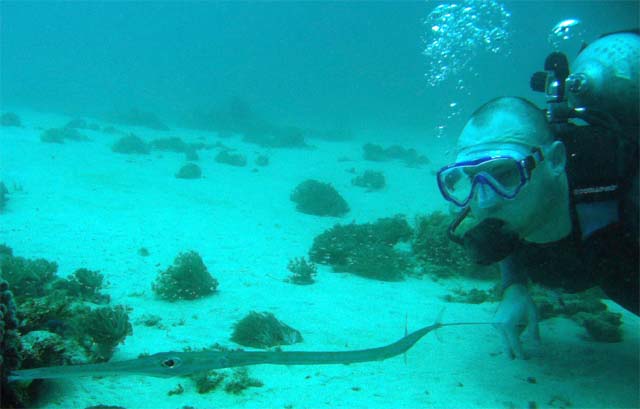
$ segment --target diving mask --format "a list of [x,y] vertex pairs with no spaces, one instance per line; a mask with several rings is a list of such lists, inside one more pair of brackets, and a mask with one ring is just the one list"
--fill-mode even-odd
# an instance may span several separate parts
[[520,158],[510,155],[497,155],[487,156],[472,160],[458,162],[444,167],[437,172],[437,181],[440,192],[444,198],[459,207],[466,207],[480,184],[490,188],[499,196],[506,199],[513,199],[530,179],[532,171],[544,158],[541,148],[537,147],[532,149],[529,155]]

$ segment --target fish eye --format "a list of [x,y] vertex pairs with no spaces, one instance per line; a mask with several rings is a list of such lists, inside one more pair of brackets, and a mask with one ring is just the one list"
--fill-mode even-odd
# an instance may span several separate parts
[[161,363],[162,366],[166,368],[173,368],[179,365],[180,363],[180,359],[178,358],[170,358],[163,360]]

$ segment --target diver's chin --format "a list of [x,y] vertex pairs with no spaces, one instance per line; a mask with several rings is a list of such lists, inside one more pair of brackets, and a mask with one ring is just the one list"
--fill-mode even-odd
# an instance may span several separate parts
[[508,223],[501,219],[494,217],[486,217],[480,221],[473,227],[464,233],[462,237],[461,243],[465,248],[470,259],[475,263],[481,265],[488,265],[502,260],[514,251],[519,245],[521,240],[518,234],[510,228]]

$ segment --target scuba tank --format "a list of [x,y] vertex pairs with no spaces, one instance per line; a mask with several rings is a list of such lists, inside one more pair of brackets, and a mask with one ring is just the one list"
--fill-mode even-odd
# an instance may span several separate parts
[[[567,149],[567,173],[572,176],[569,183],[574,203],[614,200],[620,201],[620,213],[637,231],[638,221],[638,170],[640,107],[640,29],[606,33],[590,44],[584,45],[569,68],[568,60],[564,54],[556,52],[550,54],[545,61],[544,70],[533,74],[530,84],[533,91],[545,92],[547,103],[546,115],[557,139],[562,140]],[[586,123],[580,126],[572,119],[579,119]]]
[[598,125],[619,130],[631,130],[637,132],[640,120],[640,108],[639,104],[640,86],[640,30],[627,30],[603,35],[588,46],[584,44],[570,68],[566,55],[558,52],[551,53],[545,61],[544,70],[533,74],[530,84],[534,91],[544,92],[547,98],[547,116],[551,125],[565,123],[571,118],[579,118],[592,125]]
[[640,86],[640,36],[637,31],[633,32],[626,31],[614,33],[605,35],[583,48],[571,65],[571,73],[566,79],[565,85],[569,108],[574,110],[583,109],[595,112],[606,113],[614,118],[622,128],[638,127],[640,112],[639,100]]

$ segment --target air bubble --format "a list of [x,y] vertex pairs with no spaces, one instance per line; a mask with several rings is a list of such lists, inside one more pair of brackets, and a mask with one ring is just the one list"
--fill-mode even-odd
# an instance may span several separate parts
[[562,44],[570,40],[576,39],[581,40],[583,36],[584,31],[580,20],[572,18],[566,19],[560,22],[553,27],[548,37],[548,41],[556,50],[560,48]]
[[510,13],[504,9],[502,4],[494,0],[466,0],[456,4],[440,4],[431,11],[423,23],[428,28],[424,39],[425,45],[423,53],[428,60],[428,68],[425,76],[428,85],[435,87],[448,79],[468,71],[475,57],[483,52],[494,53],[502,52],[509,37],[509,27]]

